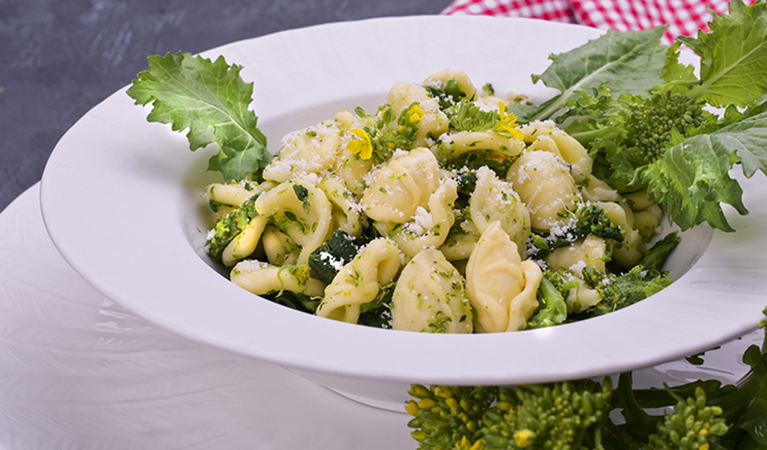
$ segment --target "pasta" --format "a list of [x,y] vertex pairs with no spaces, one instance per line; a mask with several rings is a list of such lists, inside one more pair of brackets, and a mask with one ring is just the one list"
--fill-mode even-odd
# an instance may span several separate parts
[[392,302],[392,327],[396,330],[459,333],[471,333],[473,329],[472,311],[463,285],[462,278],[458,271],[445,257],[440,251],[432,248],[426,248],[415,255],[403,269],[393,293]]
[[[209,236],[210,256],[230,269],[230,280],[250,292],[327,319],[416,332],[451,333],[513,332],[530,328],[543,305],[538,295],[547,273],[557,273],[567,312],[583,313],[603,300],[587,270],[608,276],[617,266],[629,270],[636,265],[660,227],[664,212],[641,191],[623,195],[592,173],[594,163],[583,145],[550,122],[535,122],[517,127],[515,115],[505,112],[511,102],[493,94],[483,96],[463,71],[445,70],[429,75],[422,83],[396,82],[376,112],[343,109],[330,119],[286,135],[277,154],[258,179],[212,184],[205,191],[219,219]],[[598,234],[597,225],[613,231]]]

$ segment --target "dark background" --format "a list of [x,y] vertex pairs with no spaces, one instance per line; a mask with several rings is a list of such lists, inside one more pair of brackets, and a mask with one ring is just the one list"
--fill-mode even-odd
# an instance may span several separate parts
[[147,55],[181,51],[196,53],[230,42],[264,35],[279,31],[323,23],[389,16],[439,14],[452,0],[374,0],[356,1],[334,0],[250,0],[0,0],[0,161],[0,212],[17,196],[40,179],[48,156],[64,133],[86,112],[115,91],[127,85],[147,64]]

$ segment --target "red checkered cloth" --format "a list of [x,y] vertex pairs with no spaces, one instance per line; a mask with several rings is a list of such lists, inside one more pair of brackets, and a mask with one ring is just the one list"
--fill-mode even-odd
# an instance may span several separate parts
[[[639,30],[669,24],[663,38],[663,43],[670,45],[678,35],[694,36],[698,30],[708,31],[708,23],[712,17],[708,7],[719,15],[728,12],[728,0],[594,0],[590,1],[576,0],[456,0],[441,13],[448,15],[487,15],[532,18],[581,24],[601,29],[614,29],[618,31]],[[755,0],[751,0],[746,3],[752,4]]]

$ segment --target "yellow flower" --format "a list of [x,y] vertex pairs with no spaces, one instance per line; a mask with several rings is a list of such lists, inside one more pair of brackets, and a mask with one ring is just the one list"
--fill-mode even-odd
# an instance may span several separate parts
[[348,130],[360,139],[353,139],[348,143],[346,148],[353,154],[359,154],[361,159],[366,160],[372,158],[373,147],[369,135],[362,129],[355,128]]
[[419,122],[422,118],[424,114],[424,112],[420,107],[418,104],[414,104],[410,109],[409,114],[409,119],[410,123],[415,123]]
[[516,128],[517,124],[517,117],[512,113],[506,114],[506,108],[504,102],[499,102],[500,121],[496,126],[496,131],[500,134],[509,134],[513,137],[519,140],[524,140],[524,134],[520,130]]
[[534,432],[528,429],[524,429],[516,432],[513,436],[515,440],[518,447],[521,448],[525,448],[531,446],[534,442],[536,437]]

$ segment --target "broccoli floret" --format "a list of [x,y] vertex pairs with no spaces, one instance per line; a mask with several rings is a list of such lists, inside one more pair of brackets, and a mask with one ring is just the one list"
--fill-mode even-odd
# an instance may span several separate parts
[[602,384],[591,380],[568,381],[544,384],[524,385],[500,390],[497,404],[486,413],[483,419],[481,432],[485,450],[508,450],[521,448],[542,449],[560,449],[601,448],[601,424],[607,419],[611,407],[612,387],[610,379],[606,378]]
[[255,205],[258,193],[248,199],[239,207],[231,211],[217,222],[213,231],[213,235],[206,241],[209,248],[208,252],[211,258],[215,261],[220,260],[224,250],[229,243],[241,232],[245,229],[251,220],[258,215]]
[[[413,385],[408,393],[417,399],[406,402],[406,410],[414,417],[408,424],[421,450],[448,449],[468,450],[555,449],[588,450],[652,450],[671,449],[720,450],[751,450],[767,448],[767,332],[761,348],[754,345],[746,350],[742,360],[752,368],[736,385],[722,386],[718,380],[700,380],[683,385],[663,388],[634,389],[632,372],[621,373],[617,386],[613,388],[611,378],[607,377],[600,383],[590,379],[509,387],[431,386]],[[767,329],[766,318],[758,325]],[[762,312],[767,317],[767,308]]]
[[[370,139],[373,148],[372,159],[375,164],[379,164],[388,160],[396,149],[406,149],[411,147],[417,138],[418,126],[421,118],[413,112],[421,109],[415,101],[402,111],[398,119],[393,108],[389,107],[382,107],[378,119],[374,125],[365,126],[363,129]],[[359,107],[354,110],[361,117],[372,117]]]
[[415,430],[411,434],[422,450],[451,449],[467,450],[490,449],[507,450],[522,448],[578,449],[590,445],[600,445],[600,424],[605,420],[610,409],[612,391],[611,382],[607,378],[603,384],[588,380],[519,386],[511,388],[483,387],[433,386],[429,388],[419,385],[413,385],[409,393],[418,400],[407,401],[406,410],[415,417],[407,425]]
[[497,125],[500,120],[500,116],[498,112],[494,110],[486,111],[481,109],[472,101],[463,100],[445,109],[445,113],[449,119],[451,127],[456,131],[486,131],[491,130]]
[[625,231],[613,223],[602,208],[592,203],[588,202],[581,205],[574,213],[574,219],[571,225],[563,229],[555,229],[549,232],[548,236],[533,233],[530,243],[529,253],[532,259],[542,259],[545,255],[558,248],[566,247],[578,240],[592,234],[605,239],[610,239],[619,243],[625,240]]
[[415,430],[410,434],[419,444],[419,449],[428,450],[478,450],[482,448],[481,424],[483,416],[496,399],[499,389],[495,387],[432,386],[428,388],[421,385],[412,385],[409,394],[419,400],[409,400],[405,405],[407,412],[414,417],[407,425]]
[[[561,289],[563,282],[562,277],[555,275],[555,273],[548,270],[543,273],[537,296],[540,305],[528,322],[527,329],[547,327],[564,323],[567,318],[567,304]],[[552,280],[553,277],[558,282],[559,287]]]
[[587,311],[587,316],[597,316],[609,313],[631,305],[661,291],[672,283],[666,274],[653,270],[645,270],[642,266],[638,265],[623,275],[605,274],[592,267],[585,267],[582,272],[583,278],[586,283],[597,291],[601,299],[597,305]]
[[370,242],[371,238],[367,236],[354,237],[340,230],[336,230],[326,242],[309,255],[308,264],[315,273],[318,279],[328,284],[334,279],[340,268],[352,261],[362,248]]
[[711,114],[703,110],[701,101],[671,91],[659,92],[646,97],[635,95],[623,94],[614,99],[610,90],[602,86],[590,93],[580,92],[580,96],[570,100],[570,109],[558,119],[559,123],[568,123],[565,131],[578,140],[595,154],[594,174],[622,192],[636,184],[636,170],[657,160],[670,148],[684,138],[697,134],[697,130],[709,120]]
[[664,421],[657,424],[657,432],[649,436],[648,450],[695,450],[721,448],[720,438],[728,432],[729,427],[721,416],[723,412],[720,406],[708,406],[705,390],[700,387],[696,387],[694,396],[686,399],[679,397],[673,413],[664,416]]

